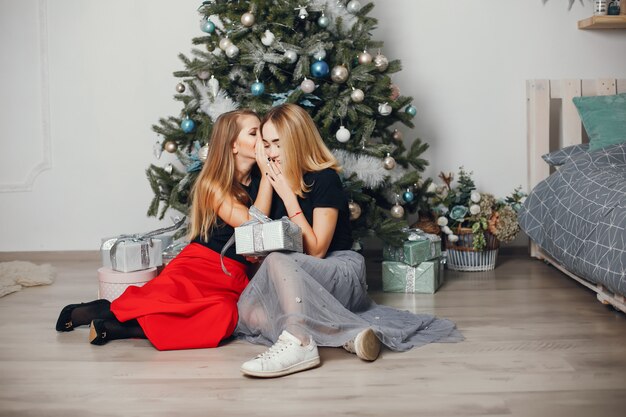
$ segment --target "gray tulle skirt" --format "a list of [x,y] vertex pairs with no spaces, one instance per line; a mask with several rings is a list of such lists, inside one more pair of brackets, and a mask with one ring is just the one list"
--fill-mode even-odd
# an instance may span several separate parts
[[377,304],[367,296],[365,265],[363,257],[354,251],[338,251],[330,253],[324,260],[306,254],[273,252],[266,257],[238,301],[239,320],[234,335],[257,344],[271,345],[275,342],[282,331],[286,330],[302,339],[310,335],[319,346],[339,347],[364,329],[370,326],[384,345],[395,351],[403,351],[432,342],[456,342],[464,339],[453,322],[427,314],[416,314]]

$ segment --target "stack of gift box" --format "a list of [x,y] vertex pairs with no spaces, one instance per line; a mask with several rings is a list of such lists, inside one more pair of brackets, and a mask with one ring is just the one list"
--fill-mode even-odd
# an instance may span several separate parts
[[142,234],[123,235],[102,239],[100,250],[103,267],[98,269],[99,290],[98,297],[112,301],[121,295],[128,286],[142,286],[158,275],[162,266],[175,256],[174,252],[179,252],[182,248],[180,244],[174,242],[173,235],[165,233],[178,229],[184,222],[184,218],[170,227]]
[[382,277],[383,291],[388,292],[419,293],[425,293],[434,294],[444,281],[444,274],[441,247],[441,238],[436,235],[425,233],[418,229],[407,230],[407,238],[401,246],[393,246],[386,243],[383,247]]

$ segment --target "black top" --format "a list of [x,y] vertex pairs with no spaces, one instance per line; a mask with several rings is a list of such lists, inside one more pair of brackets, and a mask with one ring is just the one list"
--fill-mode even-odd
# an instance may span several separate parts
[[[344,192],[342,183],[340,177],[333,169],[328,168],[321,171],[305,173],[304,178],[304,182],[311,187],[310,191],[304,195],[304,198],[298,197],[298,201],[303,212],[310,225],[313,225],[313,211],[316,207],[335,208],[339,210],[337,223],[333,237],[327,252],[342,250],[348,250],[352,248],[352,238],[348,204],[348,200]],[[293,215],[294,213],[287,214],[285,207],[280,198],[276,194],[272,206],[271,218],[277,219],[283,216]]]
[[[209,233],[209,238],[208,242],[203,239],[199,236],[192,240],[193,243],[198,243],[207,247],[220,254],[227,241],[231,238],[234,233],[234,228],[226,223],[218,217],[217,222],[213,229]],[[248,186],[242,185],[247,192],[251,199],[251,203],[253,203],[258,194],[260,183],[260,176],[257,172],[253,171],[250,184]],[[242,255],[236,254],[234,243],[226,251],[224,255],[241,263],[248,265],[249,264]]]

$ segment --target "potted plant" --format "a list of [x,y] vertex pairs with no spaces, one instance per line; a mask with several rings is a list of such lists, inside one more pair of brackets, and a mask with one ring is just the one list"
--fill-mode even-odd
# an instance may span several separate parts
[[450,269],[465,271],[485,271],[495,268],[499,246],[501,242],[511,242],[520,231],[517,219],[517,213],[525,196],[520,187],[516,188],[512,193],[504,199],[497,199],[491,194],[478,191],[471,177],[472,173],[465,170],[462,166],[459,170],[457,183],[453,188],[452,184],[454,177],[453,173],[440,173],[439,178],[443,181],[443,185],[434,187],[434,196],[431,200],[432,210],[441,229],[447,252],[447,264]]

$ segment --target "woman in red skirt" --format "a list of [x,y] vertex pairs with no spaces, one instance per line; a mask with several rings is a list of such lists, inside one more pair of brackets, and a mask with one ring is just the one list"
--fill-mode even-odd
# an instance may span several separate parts
[[269,213],[272,189],[265,175],[260,175],[257,169],[257,161],[263,161],[258,166],[265,167],[267,161],[259,131],[259,118],[252,111],[240,110],[222,114],[214,125],[207,158],[192,191],[191,221],[189,227],[190,244],[155,278],[142,287],[131,286],[118,298],[111,303],[107,300],[101,299],[86,303],[68,305],[61,312],[56,325],[56,331],[72,331],[76,326],[91,324],[90,343],[101,346],[111,340],[129,338],[147,338],[159,350],[185,349],[214,347],[233,333],[238,321],[237,302],[248,282],[247,269],[250,264],[231,247],[225,253],[224,264],[231,276],[226,275],[221,268],[220,252],[234,232],[234,228],[249,220],[248,209],[253,202],[262,212]]

